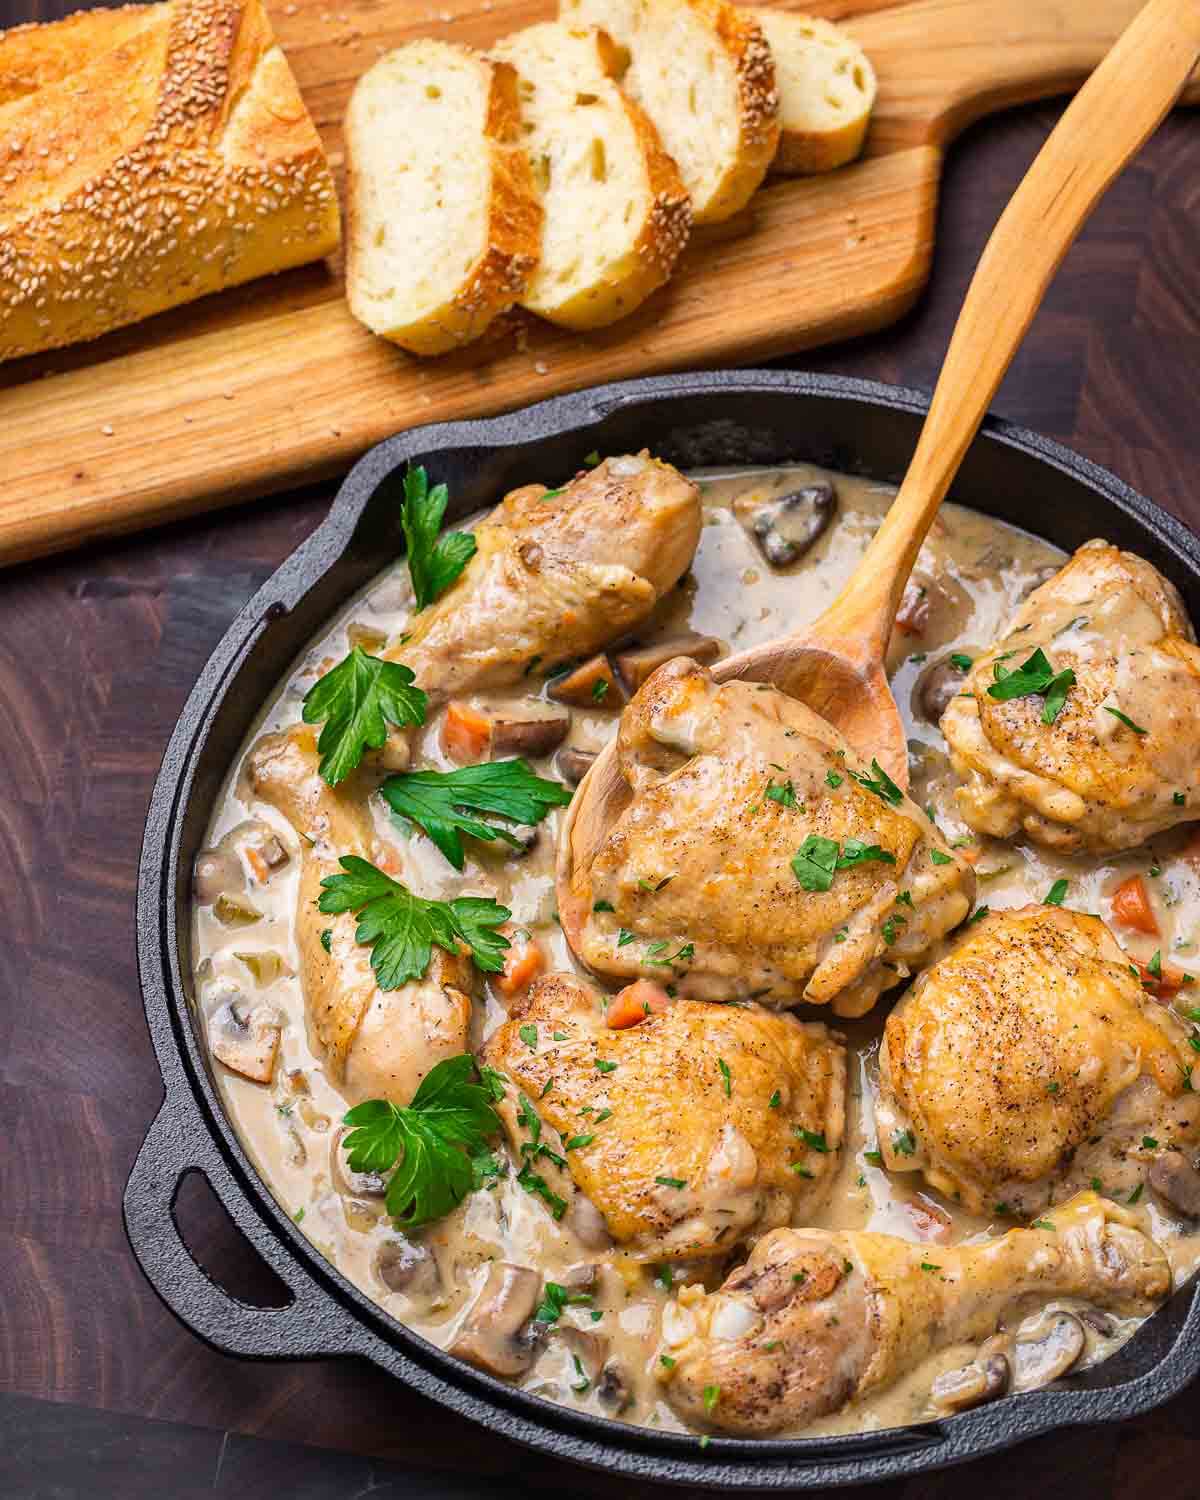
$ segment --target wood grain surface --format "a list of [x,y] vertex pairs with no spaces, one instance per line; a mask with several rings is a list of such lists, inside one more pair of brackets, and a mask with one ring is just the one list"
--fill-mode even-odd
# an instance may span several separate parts
[[[346,1363],[254,1365],[221,1358],[178,1327],[143,1281],[124,1242],[119,1205],[125,1175],[162,1094],[138,996],[132,924],[136,862],[149,791],[172,724],[207,654],[246,597],[325,515],[332,484],[6,571],[0,578],[0,1108],[6,1132],[0,1173],[0,1494],[7,1500],[187,1500],[204,1494],[246,1500],[350,1500],[354,1496],[432,1500],[572,1495],[629,1500],[631,1485],[533,1456],[449,1415],[368,1368]],[[1079,448],[1200,529],[1200,429],[1195,378],[1200,364],[1200,121],[1177,113],[1107,197],[1063,268],[995,404],[1001,413]],[[1075,1500],[1195,1500],[1200,1487],[1200,1387],[1127,1426],[1053,1435],[999,1457],[905,1484],[841,1492],[858,1500]],[[998,213],[1055,120],[1056,107],[1038,104],[983,122],[949,153],[930,291],[918,307],[890,330],[794,364],[930,388],[973,265]],[[271,1291],[201,1183],[189,1184],[183,1220],[202,1260],[228,1284],[269,1301]],[[52,0],[2,0],[6,19],[57,14]]]
[[[908,310],[929,275],[943,146],[973,119],[1006,104],[1075,87],[1137,10],[1139,0],[779,0],[842,16],[876,62],[881,91],[865,160],[827,177],[774,182],[735,221],[698,234],[675,278],[631,318],[593,335],[569,334],[521,314],[506,318],[485,339],[452,357],[419,361],[371,335],[347,313],[338,263],[299,269],[209,298],[79,348],[0,366],[0,560],[11,561],[329,475],[383,436],[428,421],[496,412],[588,383],[667,370],[766,359],[880,328]],[[341,117],[353,83],[380,53],[411,36],[431,33],[479,45],[553,12],[552,0],[406,0],[272,0],[271,16],[342,183]]]

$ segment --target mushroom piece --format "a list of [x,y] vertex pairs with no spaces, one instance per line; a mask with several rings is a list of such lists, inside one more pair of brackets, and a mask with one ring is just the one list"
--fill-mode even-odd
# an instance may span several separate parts
[[389,1291],[416,1297],[432,1297],[441,1291],[441,1278],[437,1261],[427,1247],[402,1237],[386,1238],[376,1252],[373,1264],[374,1272]]
[[525,1326],[535,1310],[542,1287],[542,1274],[528,1267],[500,1262],[492,1265],[483,1289],[449,1347],[449,1353],[470,1363],[487,1373],[503,1378],[514,1378],[527,1372],[537,1353],[538,1339],[524,1336]]
[[637,692],[652,673],[667,662],[680,657],[686,657],[703,665],[709,665],[719,657],[722,648],[719,639],[692,632],[688,632],[646,645],[633,647],[616,654],[615,659],[617,668],[631,694]]
[[1004,1354],[996,1352],[972,1361],[964,1366],[944,1372],[934,1380],[931,1391],[933,1402],[940,1412],[951,1414],[968,1410],[1006,1394],[1010,1386],[1011,1372],[1009,1362]]
[[596,752],[587,751],[572,747],[563,747],[556,756],[555,767],[562,780],[577,786],[596,759]]
[[600,1212],[584,1193],[575,1193],[566,1218],[567,1225],[575,1234],[582,1245],[591,1250],[604,1250],[612,1247],[613,1242],[605,1221]]
[[491,744],[493,758],[509,755],[536,757],[549,755],[564,742],[572,721],[568,712],[556,712],[536,717],[494,717]]
[[552,680],[547,690],[549,697],[555,701],[589,709],[620,709],[625,701],[625,694],[614,673],[608,657],[601,653],[589,659],[573,670]]
[[218,848],[242,855],[257,884],[267,884],[273,872],[288,864],[289,855],[273,828],[262,819],[250,819],[239,823],[222,838]]
[[350,1127],[343,1127],[337,1131],[330,1143],[330,1177],[336,1191],[344,1197],[383,1199],[387,1190],[387,1179],[379,1172],[358,1172],[350,1168],[344,1142],[350,1131]]
[[805,555],[829,527],[837,510],[837,495],[831,482],[821,480],[763,502],[735,502],[735,512],[747,522],[766,561],[777,568],[789,566]]
[[603,1368],[596,1382],[596,1393],[603,1403],[618,1412],[625,1410],[632,1402],[633,1396],[628,1376],[624,1368],[618,1361],[610,1360]]
[[193,869],[193,894],[196,901],[200,906],[213,905],[222,895],[243,892],[245,884],[244,870],[234,851],[219,846],[200,851]]
[[1064,1310],[1046,1310],[1033,1319],[1028,1320],[1019,1327],[1009,1347],[1007,1356],[1012,1373],[1011,1389],[1016,1392],[1039,1388],[1064,1375],[1076,1364],[1086,1347],[1086,1337],[1080,1320],[1073,1314]]
[[1150,1168],[1148,1176],[1151,1188],[1186,1218],[1200,1218],[1200,1174],[1195,1163],[1179,1151],[1163,1151],[1157,1155]]
[[282,1020],[274,1007],[262,1004],[251,1007],[238,990],[214,1011],[208,1022],[207,1033],[210,1052],[229,1069],[255,1082],[269,1083],[272,1078],[280,1042]]
[[951,656],[947,655],[938,658],[927,664],[920,674],[913,689],[912,706],[915,715],[936,728],[950,701],[961,691],[966,671],[954,662]]

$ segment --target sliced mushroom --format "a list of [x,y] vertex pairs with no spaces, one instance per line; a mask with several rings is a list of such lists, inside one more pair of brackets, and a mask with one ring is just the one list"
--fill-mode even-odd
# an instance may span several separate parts
[[624,691],[617,679],[606,655],[598,654],[568,673],[552,680],[547,690],[549,697],[555,701],[589,709],[620,709],[626,700]]
[[718,639],[693,632],[688,632],[642,646],[633,647],[618,653],[615,658],[617,668],[630,693],[637,692],[652,673],[665,663],[678,657],[686,657],[706,666],[718,659],[722,648]]
[[735,502],[735,511],[747,522],[766,560],[774,567],[788,567],[806,554],[829,527],[837,510],[837,494],[829,481],[818,481],[769,500],[746,503]]
[[343,1127],[333,1137],[330,1144],[330,1177],[336,1191],[344,1197],[381,1199],[386,1195],[387,1179],[379,1172],[360,1172],[350,1169],[344,1143],[350,1131],[349,1127]]
[[617,1360],[610,1360],[604,1367],[596,1383],[596,1392],[600,1400],[616,1412],[624,1411],[632,1403],[633,1395],[628,1376],[623,1366]]
[[436,1259],[426,1247],[402,1237],[385,1239],[376,1252],[374,1259],[374,1272],[389,1290],[416,1297],[433,1297],[441,1291],[441,1278]]
[[955,638],[962,633],[970,617],[972,601],[964,585],[949,572],[940,572],[935,575],[919,572],[910,579],[897,613],[892,644],[894,649],[912,651],[914,641],[926,640],[933,644]]
[[223,894],[241,894],[245,885],[245,874],[240,862],[232,850],[219,847],[202,850],[197,857],[193,872],[193,896],[200,906],[213,905]]
[[1150,1168],[1148,1176],[1151,1187],[1176,1210],[1187,1218],[1200,1218],[1200,1174],[1194,1162],[1178,1151],[1164,1151],[1157,1155]]
[[239,823],[222,838],[218,848],[242,855],[257,884],[267,884],[273,872],[288,864],[289,854],[270,825],[261,819],[250,819]]
[[537,1351],[537,1338],[521,1336],[541,1294],[542,1278],[540,1273],[528,1267],[501,1262],[492,1266],[482,1291],[449,1347],[449,1352],[490,1374],[503,1378],[514,1378],[529,1371]]
[[219,1006],[208,1021],[208,1040],[211,1053],[231,1070],[256,1082],[269,1083],[272,1077],[280,1043],[281,1021],[277,1011],[269,1005],[249,1006],[240,993]]
[[1043,1386],[1067,1373],[1079,1359],[1086,1347],[1086,1337],[1079,1319],[1070,1312],[1049,1309],[1019,1327],[1010,1347],[1008,1357],[1012,1373],[1011,1390],[1026,1391]]
[[965,1411],[1006,1394],[1010,1386],[1011,1374],[1009,1362],[1004,1354],[997,1352],[972,1361],[964,1366],[944,1372],[934,1380],[931,1393],[934,1404],[939,1410],[949,1414]]
[[912,706],[915,714],[926,722],[936,727],[949,704],[963,689],[965,671],[947,655],[929,662],[922,671],[913,689]]
[[555,769],[563,780],[577,786],[596,759],[596,753],[572,747],[563,747],[556,756]]
[[491,745],[493,758],[508,756],[539,757],[549,755],[563,743],[571,725],[570,713],[555,712],[536,717],[524,717],[496,716],[493,721]]
[[1095,1308],[1087,1307],[1078,1310],[1077,1315],[1081,1322],[1093,1331],[1100,1338],[1105,1339],[1110,1338],[1116,1333],[1118,1326],[1117,1321],[1110,1315]]

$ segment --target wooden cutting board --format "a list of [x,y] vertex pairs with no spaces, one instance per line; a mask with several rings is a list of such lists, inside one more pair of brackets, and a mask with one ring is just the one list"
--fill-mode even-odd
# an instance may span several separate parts
[[[709,231],[690,247],[674,280],[632,317],[599,334],[580,336],[516,315],[478,345],[440,360],[418,361],[366,332],[345,309],[338,263],[305,268],[222,294],[76,349],[0,366],[0,562],[10,562],[322,478],[343,469],[376,440],[418,424],[496,412],[580,386],[667,370],[762,361],[879,328],[908,310],[929,274],[943,149],[965,126],[989,111],[1077,87],[1136,11],[1141,0],[806,0],[791,7],[845,20],[875,62],[881,86],[865,159],[828,177],[771,183],[738,221]],[[547,0],[276,0],[271,17],[341,180],[341,117],[354,82],[380,53],[414,35],[436,35],[479,45],[553,13]]]

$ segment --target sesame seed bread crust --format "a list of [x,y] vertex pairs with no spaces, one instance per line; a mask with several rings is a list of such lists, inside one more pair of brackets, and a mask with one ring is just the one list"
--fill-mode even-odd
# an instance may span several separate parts
[[[0,360],[80,342],[223,288],[321,258],[337,247],[339,236],[338,200],[320,142],[259,0],[166,0],[158,5],[90,13],[44,27],[22,27],[0,37],[0,179]],[[19,93],[12,79],[36,82]]]
[[786,175],[828,173],[854,160],[862,151],[877,91],[876,75],[862,47],[831,22],[789,11],[754,11],[775,57],[781,131],[779,147],[770,171]]
[[[494,319],[517,303],[541,254],[542,208],[526,155],[519,143],[520,114],[515,70],[507,63],[489,60],[457,44],[428,40],[413,42],[384,56],[358,82],[347,109],[345,124],[348,194],[347,295],[351,312],[376,333],[419,355],[444,354],[480,336]],[[486,93],[482,119],[461,118],[444,126],[477,166],[482,159],[482,202],[461,206],[459,214],[440,207],[413,209],[407,177],[417,176],[427,183],[434,166],[425,128],[398,130],[386,141],[391,154],[385,169],[370,163],[379,149],[383,117],[394,115],[393,130],[403,117],[408,87],[396,73],[401,64],[411,64],[428,89],[449,88],[452,69],[474,68]],[[422,271],[420,251],[409,254],[405,283],[381,292],[383,238],[405,227],[441,237],[440,253],[450,258],[461,232],[477,219],[481,227],[476,254],[454,286],[432,300],[421,297],[415,279]]]
[[739,212],[761,184],[776,153],[779,137],[778,104],[773,56],[755,16],[721,0],[559,0],[559,17],[573,25],[590,24],[605,28],[633,57],[622,84],[652,119],[691,196],[695,224],[719,222]]
[[668,279],[691,233],[691,200],[650,119],[613,81],[628,59],[605,33],[595,28],[572,29],[549,21],[504,38],[492,51],[518,69],[526,146],[542,196],[546,222],[542,260],[520,305],[551,322],[582,331],[605,326],[631,313]]

